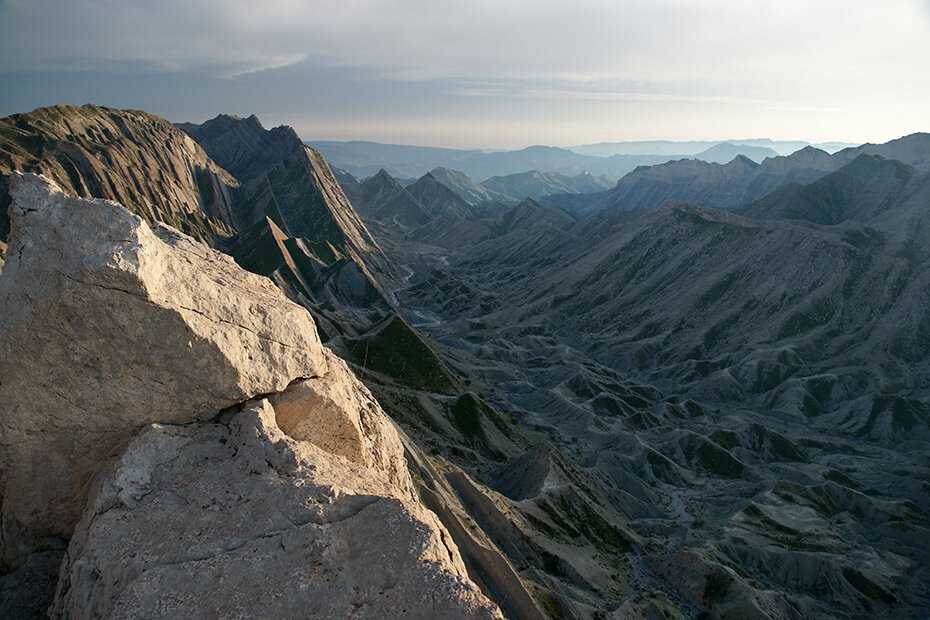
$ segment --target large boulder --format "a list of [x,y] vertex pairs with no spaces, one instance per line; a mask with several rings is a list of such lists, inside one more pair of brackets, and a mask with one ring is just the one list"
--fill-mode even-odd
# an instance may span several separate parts
[[[276,412],[267,399],[249,402],[239,412],[212,423],[194,423],[182,426],[151,425],[143,430],[96,481],[87,510],[76,529],[62,571],[52,617],[85,618],[209,618],[214,617],[321,618],[500,618],[500,612],[468,579],[459,552],[435,516],[414,499],[409,483],[399,487],[394,473],[379,466],[369,467],[284,434],[276,422]],[[385,436],[386,459],[404,459],[397,435],[390,427]],[[290,402],[289,417],[295,418],[295,402],[303,401],[304,389]]]
[[69,617],[427,617],[500,617],[500,612],[468,579],[463,561],[449,534],[416,497],[397,430],[343,361],[321,345],[308,311],[286,299],[268,279],[245,272],[226,257],[163,225],[149,226],[114,202],[66,197],[45,177],[16,174],[12,178],[12,230],[9,260],[0,280],[0,447],[4,561],[20,575],[54,542],[69,539],[52,614]]
[[158,223],[150,226],[114,202],[67,197],[45,177],[15,173],[11,180],[11,233],[8,260],[0,280],[0,400],[3,404],[0,433],[5,561],[9,564],[29,550],[28,538],[68,537],[86,502],[87,486],[108,455],[150,422],[177,423],[213,418],[222,409],[258,395],[284,390],[293,380],[319,375],[323,362],[323,349],[309,313],[287,299],[268,279],[242,271],[230,258]]

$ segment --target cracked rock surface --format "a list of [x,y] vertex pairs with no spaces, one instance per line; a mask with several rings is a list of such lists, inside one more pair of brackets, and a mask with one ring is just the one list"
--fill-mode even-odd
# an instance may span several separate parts
[[51,614],[56,617],[502,617],[468,577],[460,553],[435,515],[417,500],[397,431],[371,395],[339,358],[322,346],[308,311],[288,301],[269,280],[241,270],[232,260],[165,226],[149,226],[114,202],[67,197],[44,176],[13,174],[9,260],[0,279],[0,476],[3,572],[23,567],[49,549],[54,559],[69,538]]
[[367,618],[500,617],[498,611],[467,578],[461,557],[434,514],[422,507],[407,488],[398,487],[389,470],[367,467],[285,435],[276,424],[274,407],[265,399],[248,403],[225,423],[193,423],[182,426],[151,425],[142,431],[99,478],[69,548],[51,616],[76,618],[189,617],[344,617]]
[[[167,227],[149,225],[114,202],[66,197],[45,177],[15,173],[11,179],[11,245],[0,286],[0,395],[4,406],[0,438],[2,450],[4,532],[12,522],[38,539],[49,537],[67,538],[85,503],[87,485],[108,455],[151,421],[178,423],[213,417],[219,410],[261,394],[280,391],[295,379],[316,376],[323,362],[323,349],[309,313],[287,300],[268,279],[242,271],[233,260]],[[4,559],[11,565],[29,551],[4,536]]]

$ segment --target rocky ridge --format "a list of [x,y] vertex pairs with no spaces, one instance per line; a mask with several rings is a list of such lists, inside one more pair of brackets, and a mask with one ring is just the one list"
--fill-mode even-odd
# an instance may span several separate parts
[[428,173],[406,188],[411,194],[415,198],[425,207],[432,217],[437,217],[450,210],[453,215],[461,217],[475,217],[467,203],[457,194],[453,190],[436,180],[431,173]]
[[386,225],[408,230],[427,223],[433,218],[431,212],[405,188],[383,169],[375,175],[361,184],[356,194],[354,205],[363,216]]
[[921,172],[930,170],[927,159],[928,143],[927,134],[917,133],[881,144],[868,144],[841,150],[832,155],[809,145],[786,156],[769,156],[757,163],[742,155],[727,159],[728,163],[703,161],[700,156],[648,166],[642,166],[623,176],[616,186],[608,191],[585,195],[559,195],[547,198],[547,202],[583,215],[591,214],[600,210],[613,211],[657,208],[669,200],[727,209],[744,207],[791,183],[802,185],[808,184],[850,163],[859,155],[868,154],[901,161]]
[[462,172],[442,167],[436,167],[429,172],[434,179],[453,190],[462,198],[471,205],[475,205],[484,202],[508,200],[505,195],[490,191]]
[[606,176],[597,177],[588,171],[584,171],[575,176],[571,177],[552,172],[543,172],[534,170],[525,173],[503,176],[492,177],[482,182],[483,187],[504,197],[509,202],[519,202],[527,198],[538,199],[561,194],[588,194],[610,189],[615,183]]
[[79,107],[62,105],[0,119],[0,240],[6,240],[9,224],[7,219],[9,175],[14,171],[42,173],[73,195],[116,200],[149,222],[163,221],[205,241],[230,235],[234,228],[233,191],[240,182],[211,160],[197,143],[162,118],[140,111],[115,110],[91,105]]

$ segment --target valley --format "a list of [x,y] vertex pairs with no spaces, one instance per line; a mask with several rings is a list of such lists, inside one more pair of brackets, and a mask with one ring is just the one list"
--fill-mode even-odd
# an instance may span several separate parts
[[[805,171],[813,183],[789,185],[735,213],[674,202],[611,221],[607,214],[596,227],[565,212],[528,201],[485,223],[495,231],[490,237],[441,235],[383,229],[389,254],[414,269],[396,296],[410,322],[427,312],[438,320],[415,325],[466,362],[492,406],[547,437],[569,458],[618,494],[612,504],[634,530],[676,558],[663,568],[665,577],[706,562],[729,569],[786,606],[779,614],[859,616],[892,604],[900,613],[925,607],[929,593],[921,578],[930,550],[924,542],[929,527],[926,446],[930,438],[926,357],[930,346],[927,317],[926,226],[930,194],[925,172],[858,151]],[[829,201],[830,220],[824,220],[812,197]]]

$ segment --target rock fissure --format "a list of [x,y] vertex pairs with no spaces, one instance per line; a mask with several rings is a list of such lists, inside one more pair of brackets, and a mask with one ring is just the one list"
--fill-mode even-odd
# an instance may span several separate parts
[[[242,324],[219,317],[210,314],[201,310],[178,304],[175,308],[194,313],[213,322],[226,324],[248,332],[260,339],[277,344],[286,348],[295,348],[295,345],[280,341],[258,332]],[[155,306],[159,306],[159,304],[138,293],[118,287],[109,286],[98,283],[87,282],[74,277],[66,273],[59,271],[60,274],[75,283],[85,286],[91,286],[105,290],[120,292],[131,296],[141,301]]]
[[221,317],[217,317],[197,309],[188,307],[181,305],[177,305],[179,309],[195,313],[211,321],[218,323],[226,324],[248,332],[260,339],[265,341],[274,343],[286,348],[298,348],[294,345],[281,341],[260,333],[242,324],[227,320]]

